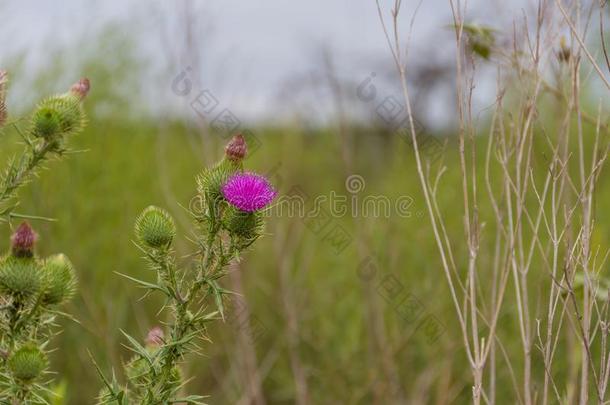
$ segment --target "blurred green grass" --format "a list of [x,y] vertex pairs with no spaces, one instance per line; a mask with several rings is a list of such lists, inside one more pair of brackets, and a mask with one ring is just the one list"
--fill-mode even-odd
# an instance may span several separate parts
[[[323,235],[314,233],[301,218],[270,217],[266,235],[244,259],[239,269],[252,316],[262,332],[254,343],[265,397],[270,405],[295,403],[294,353],[307,376],[312,404],[371,403],[373,391],[390,391],[394,380],[404,393],[425,392],[424,402],[461,403],[468,397],[469,376],[459,333],[422,198],[409,145],[398,138],[384,136],[378,131],[354,127],[351,139],[354,167],[349,172],[342,160],[340,139],[332,129],[307,134],[298,128],[256,128],[262,146],[247,160],[247,168],[268,174],[283,194],[298,186],[310,196],[336,194],[346,195],[345,176],[356,173],[366,180],[366,188],[357,196],[384,195],[394,202],[400,196],[412,196],[411,217],[370,218],[334,217],[332,224],[342,226],[352,239],[348,247],[339,253]],[[80,322],[61,320],[64,331],[53,339],[52,368],[67,385],[69,404],[91,403],[101,385],[86,351],[90,351],[106,372],[130,358],[119,330],[144,338],[163,303],[156,295],[141,299],[142,291],[115,273],[119,272],[145,279],[153,278],[131,241],[134,218],[150,203],[165,207],[177,217],[179,226],[178,255],[185,255],[192,249],[188,237],[192,229],[184,208],[194,194],[196,173],[222,156],[225,139],[216,134],[205,135],[184,124],[92,119],[87,130],[72,141],[73,149],[88,149],[61,162],[50,162],[38,181],[22,189],[19,212],[53,217],[59,221],[34,223],[40,235],[39,254],[65,252],[78,269],[79,293],[66,310]],[[210,404],[235,404],[244,392],[243,353],[238,337],[245,331],[237,322],[217,323],[210,330],[212,342],[202,342],[203,356],[186,359],[185,372],[194,379],[187,385],[190,391],[211,395]],[[438,197],[454,247],[465,253],[459,213],[459,172],[451,142],[444,161],[450,169],[443,179],[443,191]],[[397,303],[383,298],[383,286],[389,282],[414,295],[421,305],[417,321],[404,321],[397,309]],[[433,343],[419,322],[430,314],[443,329]],[[508,307],[500,329],[503,336],[516,336],[516,324]],[[507,371],[498,369],[498,397],[511,392]],[[15,151],[15,135],[0,138],[2,160]],[[358,275],[367,259],[375,262],[378,272],[368,282]],[[607,177],[601,179],[599,207],[610,201]],[[6,249],[10,232],[5,225],[0,233],[0,248]],[[298,331],[288,324],[287,308],[293,306]],[[508,352],[521,350],[515,338],[505,340]],[[608,233],[598,232],[594,237],[607,244]],[[607,214],[600,209],[599,221],[608,224]],[[490,232],[483,243],[491,249],[493,239]]]

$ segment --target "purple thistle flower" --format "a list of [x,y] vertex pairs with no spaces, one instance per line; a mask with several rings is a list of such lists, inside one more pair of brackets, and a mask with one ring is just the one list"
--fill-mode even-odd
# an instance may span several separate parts
[[265,207],[270,204],[277,194],[266,178],[254,173],[238,173],[229,178],[222,188],[222,194],[229,203],[242,211],[249,212],[257,211]]

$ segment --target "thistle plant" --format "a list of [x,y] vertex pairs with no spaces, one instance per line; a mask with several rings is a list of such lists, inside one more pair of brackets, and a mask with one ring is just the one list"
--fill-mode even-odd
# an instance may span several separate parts
[[[38,237],[28,223],[24,221],[12,235],[10,251],[0,259],[0,403],[19,403],[46,404],[52,395],[49,386],[52,382],[46,370],[48,365],[47,355],[50,339],[54,333],[60,306],[71,298],[75,290],[76,280],[74,268],[68,258],[62,254],[44,258],[37,257],[33,249]],[[53,157],[60,158],[69,152],[67,142],[70,137],[83,129],[86,120],[82,104],[90,89],[89,79],[82,79],[73,85],[68,92],[42,100],[31,115],[26,130],[21,125],[29,119],[9,120],[6,98],[8,74],[0,69],[0,134],[9,129],[14,129],[22,139],[24,146],[18,157],[11,159],[0,178],[0,222],[7,222],[15,218],[39,218],[16,213],[18,190],[35,177],[46,161]]]
[[0,402],[12,404],[23,403],[46,404],[50,395],[48,387],[51,381],[46,370],[48,365],[47,356],[49,341],[53,335],[56,317],[62,313],[57,309],[74,295],[76,284],[76,277],[74,267],[66,256],[62,254],[41,258],[36,255],[34,248],[37,236],[28,223],[24,222],[17,229],[11,239],[11,250],[0,259]]
[[110,380],[100,373],[106,385],[98,397],[101,404],[163,404],[176,403],[201,404],[204,396],[183,394],[185,380],[179,366],[187,354],[199,352],[199,342],[206,340],[206,326],[215,319],[224,319],[223,302],[230,293],[221,286],[221,279],[228,273],[227,266],[249,247],[262,235],[264,226],[263,211],[274,199],[276,192],[263,176],[244,171],[243,161],[248,151],[242,135],[236,135],[227,145],[224,158],[213,167],[205,169],[197,178],[197,193],[188,209],[196,225],[195,238],[196,251],[191,255],[193,262],[183,265],[178,263],[173,248],[173,243],[176,236],[176,226],[170,214],[161,208],[151,206],[145,209],[135,221],[135,244],[141,251],[156,277],[155,282],[139,280],[127,275],[123,275],[151,293],[161,293],[165,299],[170,318],[163,329],[158,327],[150,331],[144,345],[140,344],[137,339],[126,334],[129,349],[135,354],[125,365],[126,384],[120,385],[114,376]]
[[79,132],[84,128],[86,120],[82,104],[90,89],[89,79],[84,78],[73,85],[68,92],[47,98],[41,101],[32,113],[27,130],[22,130],[19,125],[23,120],[15,120],[9,123],[6,102],[6,91],[8,79],[6,71],[0,71],[0,129],[12,127],[18,132],[25,146],[19,156],[10,160],[6,169],[0,178],[0,222],[23,216],[14,212],[17,205],[15,198],[18,189],[29,182],[38,172],[46,161],[53,157],[61,157],[69,153],[67,142],[69,138]]

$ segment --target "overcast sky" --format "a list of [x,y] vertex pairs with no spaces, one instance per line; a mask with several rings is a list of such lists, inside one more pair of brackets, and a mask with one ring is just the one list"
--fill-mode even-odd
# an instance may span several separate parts
[[[244,119],[274,118],[278,114],[287,114],[287,106],[300,105],[298,100],[285,101],[303,90],[292,90],[293,86],[310,91],[309,97],[317,101],[310,108],[326,109],[328,94],[307,88],[316,75],[325,71],[324,54],[328,55],[334,70],[341,80],[358,83],[380,65],[389,65],[389,53],[380,25],[374,0],[192,0],[103,0],[64,0],[57,2],[34,0],[0,0],[0,11],[2,15],[1,38],[8,38],[0,48],[0,62],[12,59],[19,54],[25,57],[25,70],[14,80],[20,84],[32,72],[44,70],[47,62],[46,51],[50,48],[72,49],[86,37],[95,38],[96,33],[113,22],[116,29],[133,38],[137,49],[133,51],[148,61],[140,75],[143,81],[155,77],[153,85],[141,83],[132,95],[154,101],[155,107],[165,108],[164,102],[182,108],[183,104],[171,90],[172,78],[185,68],[194,64],[195,87],[212,89],[216,97]],[[451,34],[447,28],[451,18],[448,0],[423,0],[412,37],[413,57],[430,49],[445,52],[444,47],[451,44]],[[519,15],[525,0],[470,0],[470,20],[504,24]],[[405,32],[417,2],[404,1],[403,21]],[[109,60],[116,56],[107,48],[98,52],[101,58]],[[97,49],[94,40],[81,51],[90,54]],[[199,58],[188,58],[186,49],[195,50]]]

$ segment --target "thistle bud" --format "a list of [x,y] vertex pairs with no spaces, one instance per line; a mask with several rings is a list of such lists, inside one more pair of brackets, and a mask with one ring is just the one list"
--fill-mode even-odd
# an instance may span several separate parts
[[17,229],[11,237],[11,252],[14,257],[33,257],[34,247],[36,241],[38,236],[27,222],[23,222]]
[[6,88],[8,80],[7,72],[3,70],[0,70],[0,127],[2,127],[6,122],[8,114],[7,115],[6,100]]
[[73,296],[76,288],[76,277],[74,267],[68,258],[62,254],[57,254],[46,259],[42,267],[42,271],[44,284],[44,291],[42,297],[43,303],[47,305],[52,305],[59,304],[68,300]]
[[135,229],[135,233],[138,240],[143,243],[152,248],[159,248],[167,246],[172,242],[176,232],[176,228],[172,217],[164,210],[158,207],[150,206],[144,210],[136,220]]
[[216,206],[223,200],[221,189],[226,180],[236,171],[235,162],[227,159],[224,159],[212,168],[207,168],[197,177],[198,191],[206,205],[210,203]]
[[14,378],[27,383],[37,378],[43,372],[47,365],[47,359],[45,354],[33,343],[26,343],[11,355],[8,361],[9,368]]
[[242,161],[246,157],[247,153],[247,145],[244,138],[242,134],[237,134],[230,141],[225,148],[225,155],[227,159],[237,163]]
[[59,138],[75,134],[81,131],[84,127],[86,119],[81,104],[81,94],[86,94],[85,89],[86,85],[82,84],[79,88],[79,94],[74,89],[64,95],[54,96],[42,101],[38,106],[32,117],[32,127],[31,131],[34,136],[43,138],[49,141],[59,140]]
[[32,297],[40,291],[42,280],[40,269],[34,258],[18,258],[10,256],[0,262],[0,292],[7,295],[12,296],[15,300],[24,301]]
[[75,96],[81,101],[86,97],[89,92],[90,88],[90,82],[88,78],[83,78],[79,80],[79,81],[72,85],[71,90],[70,88],[70,93]]
[[146,338],[145,342],[147,347],[155,347],[163,345],[164,341],[164,333],[163,331],[160,327],[156,326],[150,330],[149,331]]

